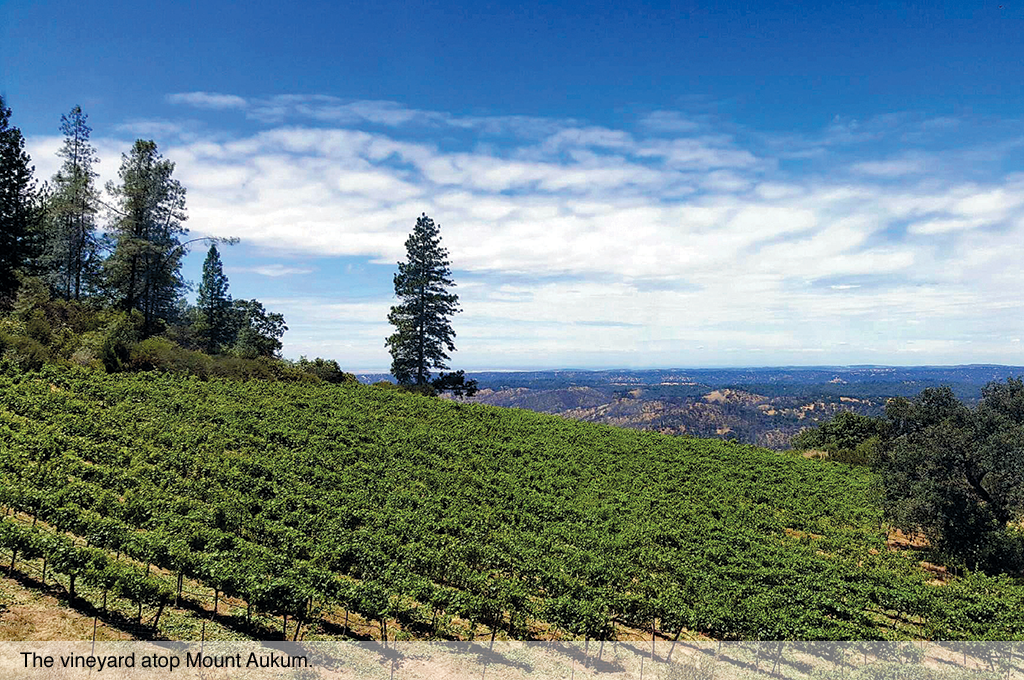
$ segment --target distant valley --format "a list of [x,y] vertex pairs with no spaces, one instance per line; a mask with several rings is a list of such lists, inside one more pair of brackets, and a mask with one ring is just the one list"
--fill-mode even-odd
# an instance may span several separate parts
[[[1024,375],[1024,367],[987,365],[943,367],[888,367],[884,366],[626,370],[593,371],[565,370],[523,372],[477,372],[466,376],[477,380],[481,391],[470,401],[564,416],[578,420],[687,436],[730,439],[775,449],[788,448],[790,437],[844,409],[872,416],[882,415],[887,400],[894,396],[911,396],[930,386],[949,385],[958,397],[970,403],[977,400],[985,383]],[[389,378],[379,373],[358,376],[365,383]]]

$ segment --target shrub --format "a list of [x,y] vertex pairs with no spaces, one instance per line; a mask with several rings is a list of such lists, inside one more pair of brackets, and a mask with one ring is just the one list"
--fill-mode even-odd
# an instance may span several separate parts
[[51,359],[50,353],[42,344],[33,338],[26,336],[7,337],[4,342],[6,348],[3,354],[4,361],[12,364],[20,370],[38,370]]
[[843,411],[816,427],[803,430],[791,439],[791,448],[809,450],[825,450],[831,459],[851,464],[870,465],[876,460],[886,424],[883,419],[861,415],[848,411]]
[[39,343],[44,346],[49,346],[52,338],[52,329],[44,311],[37,308],[31,312],[25,324],[25,334]]
[[139,340],[144,322],[142,315],[137,309],[129,313],[117,313],[112,320],[108,322],[103,331],[103,338],[99,353],[99,357],[108,372],[115,372],[121,369],[129,360],[132,346]]
[[130,354],[129,367],[133,370],[156,370],[168,372],[195,375],[201,377],[206,377],[210,374],[211,358],[203,354],[182,348],[174,342],[164,337],[155,336],[140,342],[132,347]]
[[354,383],[359,382],[353,374],[342,371],[337,361],[325,359],[318,357],[311,361],[302,355],[297,365],[300,371],[316,376],[322,380],[329,383]]
[[103,365],[95,351],[89,347],[83,346],[73,352],[69,359],[71,363],[80,366],[98,369],[103,368]]

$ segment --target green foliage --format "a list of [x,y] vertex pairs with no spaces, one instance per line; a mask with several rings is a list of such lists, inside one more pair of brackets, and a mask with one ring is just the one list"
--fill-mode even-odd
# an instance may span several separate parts
[[889,521],[907,531],[923,530],[937,550],[973,568],[1019,572],[1024,565],[1024,545],[1019,528],[1024,509],[1024,382],[1012,379],[1004,383],[992,383],[984,388],[981,403],[973,411],[957,400],[949,388],[927,389],[914,399],[896,398],[887,405],[888,434],[876,463],[882,505]]
[[434,393],[438,394],[446,392],[451,392],[453,396],[460,398],[464,396],[471,397],[478,391],[477,380],[472,380],[466,381],[464,371],[460,370],[452,373],[440,373],[438,377],[432,380],[430,384]]
[[10,120],[11,112],[0,95],[0,310],[7,309],[13,304],[19,283],[18,275],[26,266],[33,255],[31,233],[36,224],[38,217],[31,159],[25,151],[25,141],[20,129],[11,125]]
[[447,369],[448,353],[455,350],[453,339],[455,334],[451,327],[450,317],[459,311],[457,295],[448,291],[453,286],[447,250],[440,246],[439,226],[423,213],[406,242],[407,261],[398,265],[399,271],[394,277],[395,294],[401,302],[390,310],[387,321],[397,329],[385,342],[392,356],[391,372],[400,384],[424,385],[428,383],[432,369]]
[[131,348],[129,362],[129,368],[133,370],[154,370],[203,376],[207,376],[210,372],[211,358],[204,354],[184,349],[167,338],[156,336],[143,340]]
[[[315,383],[320,381],[355,382],[355,376],[340,371],[336,362],[318,358],[308,371],[279,359],[251,354],[251,358],[234,355],[210,355],[183,347],[170,338],[156,335],[143,339],[144,319],[137,309],[130,313],[93,307],[90,303],[52,299],[45,285],[39,279],[28,279],[21,289],[13,314],[0,320],[0,357],[7,367],[31,372],[51,363],[68,363],[112,372],[127,371],[161,371],[207,378],[216,377],[236,379]],[[272,326],[281,315],[267,315],[257,302],[243,301],[254,306]],[[267,352],[272,338],[262,340]]]
[[61,117],[61,131],[64,136],[64,142],[57,155],[63,159],[63,165],[53,177],[45,203],[44,251],[42,262],[47,279],[56,294],[68,300],[80,300],[83,296],[95,292],[98,281],[100,258],[95,219],[99,204],[98,193],[93,180],[99,175],[92,169],[96,160],[94,147],[89,142],[91,130],[87,123],[87,115],[76,105],[69,114]]
[[273,357],[279,356],[282,345],[280,338],[288,330],[282,313],[268,313],[258,300],[234,300],[231,311],[233,344],[232,353],[242,358]]
[[48,349],[36,339],[22,335],[6,336],[0,342],[4,347],[3,362],[22,370],[29,371],[37,370],[52,359]]
[[[525,411],[447,402],[359,384],[325,385],[295,368],[303,384],[209,380],[158,373],[110,375],[48,365],[37,374],[0,373],[0,501],[93,544],[192,578],[261,610],[294,616],[307,600],[350,607],[366,617],[416,622],[465,620],[494,629],[525,631],[541,620],[556,623],[564,636],[610,637],[612,623],[647,630],[655,619],[662,631],[697,630],[721,639],[870,639],[920,637],[967,639],[1024,637],[1024,588],[1012,579],[973,573],[937,589],[912,560],[886,550],[869,490],[874,476],[864,467],[828,465],[750,447],[579,423]],[[92,579],[92,557],[60,566]],[[125,597],[156,597],[120,581]]]
[[25,324],[25,334],[30,338],[35,340],[43,346],[48,346],[52,338],[52,329],[43,309],[35,309]]
[[103,329],[99,346],[98,357],[108,372],[116,372],[121,370],[129,360],[132,348],[142,337],[145,325],[144,317],[137,309],[133,309],[129,312],[114,312],[110,320]]
[[136,140],[130,153],[122,155],[122,162],[119,172],[120,183],[108,182],[107,189],[116,202],[116,218],[113,225],[114,251],[105,263],[105,287],[107,293],[122,310],[129,311],[137,308],[143,315],[143,333],[147,336],[155,334],[167,320],[172,319],[180,294],[186,286],[180,274],[181,259],[185,252],[179,239],[188,230],[182,225],[185,218],[185,189],[172,176],[175,164],[159,155],[155,141]]
[[200,336],[207,352],[211,353],[219,351],[233,341],[234,337],[231,318],[232,302],[228,289],[228,281],[223,272],[223,267],[215,244],[210,247],[203,265],[203,274],[198,293],[197,307],[200,317],[198,321],[202,326]]
[[827,451],[832,459],[851,464],[871,465],[878,454],[881,437],[885,432],[886,422],[882,419],[862,415],[849,411],[842,411],[829,420],[817,426],[803,430],[791,439],[791,447],[798,449]]
[[316,376],[325,382],[338,384],[339,383],[358,383],[357,379],[353,374],[342,371],[337,361],[325,359],[318,357],[311,361],[304,356],[302,356],[297,364],[298,368],[302,371]]

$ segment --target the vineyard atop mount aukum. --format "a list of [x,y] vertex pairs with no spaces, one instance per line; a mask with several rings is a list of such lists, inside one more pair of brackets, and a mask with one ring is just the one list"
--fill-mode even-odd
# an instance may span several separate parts
[[[40,560],[68,588],[87,586],[156,612],[172,605],[184,578],[240,603],[240,629],[260,615],[292,618],[304,626],[306,639],[329,635],[325,622],[352,612],[391,635],[411,638],[534,637],[609,639],[638,631],[670,638],[703,635],[723,639],[1024,639],[1024,587],[1010,578],[968,574],[937,585],[912,554],[887,550],[868,470],[716,441],[688,439],[575,422],[519,410],[441,401],[377,386],[210,381],[156,374],[110,375],[50,366],[37,373],[0,375],[0,547],[11,560]],[[147,564],[177,578],[160,580]]]

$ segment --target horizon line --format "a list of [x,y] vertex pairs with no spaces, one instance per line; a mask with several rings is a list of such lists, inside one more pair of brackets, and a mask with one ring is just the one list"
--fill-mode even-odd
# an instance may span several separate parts
[[[497,368],[463,369],[467,375],[483,373],[516,373],[587,372],[591,373],[616,372],[729,370],[821,370],[894,369],[940,369],[963,368],[988,368],[1019,369],[1024,372],[1024,365],[988,363],[967,363],[965,364],[825,364],[803,365],[784,364],[776,365],[727,365],[681,366],[619,367],[573,367],[569,366],[540,368]],[[356,375],[391,375],[388,369],[362,369],[348,371]]]

